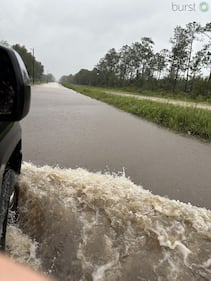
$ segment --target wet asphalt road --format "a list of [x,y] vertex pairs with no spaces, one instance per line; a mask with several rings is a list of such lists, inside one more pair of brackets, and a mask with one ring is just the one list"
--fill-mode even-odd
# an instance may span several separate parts
[[95,100],[64,88],[56,84],[32,87],[32,101],[30,114],[22,121],[23,137],[23,155],[25,161],[30,161],[38,165],[46,164],[68,168],[82,167],[92,171],[109,171],[116,172],[125,170],[126,176],[130,177],[132,181],[157,194],[186,202],[190,202],[195,205],[211,209],[211,144],[204,143],[190,137],[185,137],[171,132],[158,126]]

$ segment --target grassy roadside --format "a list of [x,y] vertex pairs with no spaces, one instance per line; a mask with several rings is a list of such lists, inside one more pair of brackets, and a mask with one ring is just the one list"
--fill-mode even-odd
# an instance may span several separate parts
[[119,92],[127,94],[138,95],[136,96],[142,95],[148,97],[153,97],[164,98],[172,100],[176,100],[188,102],[198,103],[207,104],[211,104],[211,96],[205,96],[199,95],[194,97],[187,93],[183,92],[177,92],[177,93],[161,91],[154,91],[146,90],[130,87],[124,87],[126,88],[118,89],[108,89],[108,91]]
[[191,102],[195,104],[198,103],[207,105],[211,105],[211,97],[197,96],[194,98],[192,97],[188,94],[184,92],[179,92],[175,93],[169,92],[155,91],[145,90],[138,88],[132,87],[116,88],[102,87],[86,86],[87,89],[96,90],[101,91],[99,92],[118,94],[126,94],[140,96],[151,97],[160,98],[164,98],[169,100],[178,101]]
[[158,103],[153,101],[145,100],[139,100],[135,98],[131,97],[116,96],[103,91],[97,88],[66,84],[63,84],[63,86],[67,87],[86,95],[93,98],[109,104],[114,106],[120,109],[133,114],[160,125],[178,132],[187,134],[202,138],[202,139],[211,141],[211,111],[199,109],[191,108],[185,108],[169,104]]

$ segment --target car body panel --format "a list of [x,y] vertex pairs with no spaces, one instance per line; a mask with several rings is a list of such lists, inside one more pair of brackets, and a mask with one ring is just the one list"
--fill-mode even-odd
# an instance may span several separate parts
[[18,121],[13,123],[9,122],[0,122],[0,170],[0,187],[1,185],[3,176],[5,168],[13,152],[14,152],[17,145],[21,140],[21,127]]

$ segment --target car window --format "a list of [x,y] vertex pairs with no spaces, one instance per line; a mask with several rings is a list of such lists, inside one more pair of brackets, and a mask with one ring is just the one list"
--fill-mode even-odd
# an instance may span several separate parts
[[13,108],[15,96],[15,86],[16,82],[15,80],[14,71],[12,67],[11,62],[8,56],[4,50],[0,49],[0,91],[1,105],[1,109],[0,114],[11,114]]

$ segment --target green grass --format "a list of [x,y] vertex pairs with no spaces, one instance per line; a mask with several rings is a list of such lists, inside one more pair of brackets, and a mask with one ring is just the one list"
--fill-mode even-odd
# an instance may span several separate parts
[[131,87],[116,88],[102,87],[84,86],[88,89],[95,90],[99,90],[97,91],[105,93],[122,94],[128,94],[140,96],[153,97],[165,98],[171,100],[185,101],[188,102],[198,103],[211,105],[211,96],[192,96],[189,94],[184,92],[180,92],[172,93],[174,92],[156,91],[144,90],[140,88],[129,86]]
[[205,140],[211,141],[211,111],[202,109],[190,108],[186,108],[169,104],[160,103],[152,101],[146,100],[140,100],[133,97],[127,97],[110,94],[107,92],[103,92],[101,88],[89,87],[75,85],[65,84],[63,85],[83,94],[106,103],[114,106],[120,109],[153,122],[161,126],[174,130],[174,131],[198,137]]
[[145,90],[137,88],[131,87],[124,87],[126,88],[118,89],[108,89],[108,91],[120,92],[124,94],[142,95],[145,96],[153,97],[168,98],[168,99],[184,101],[196,103],[211,104],[211,95],[207,96],[198,95],[196,96],[188,94],[190,93],[180,92],[174,92],[176,93],[171,92],[161,91],[155,91]]

